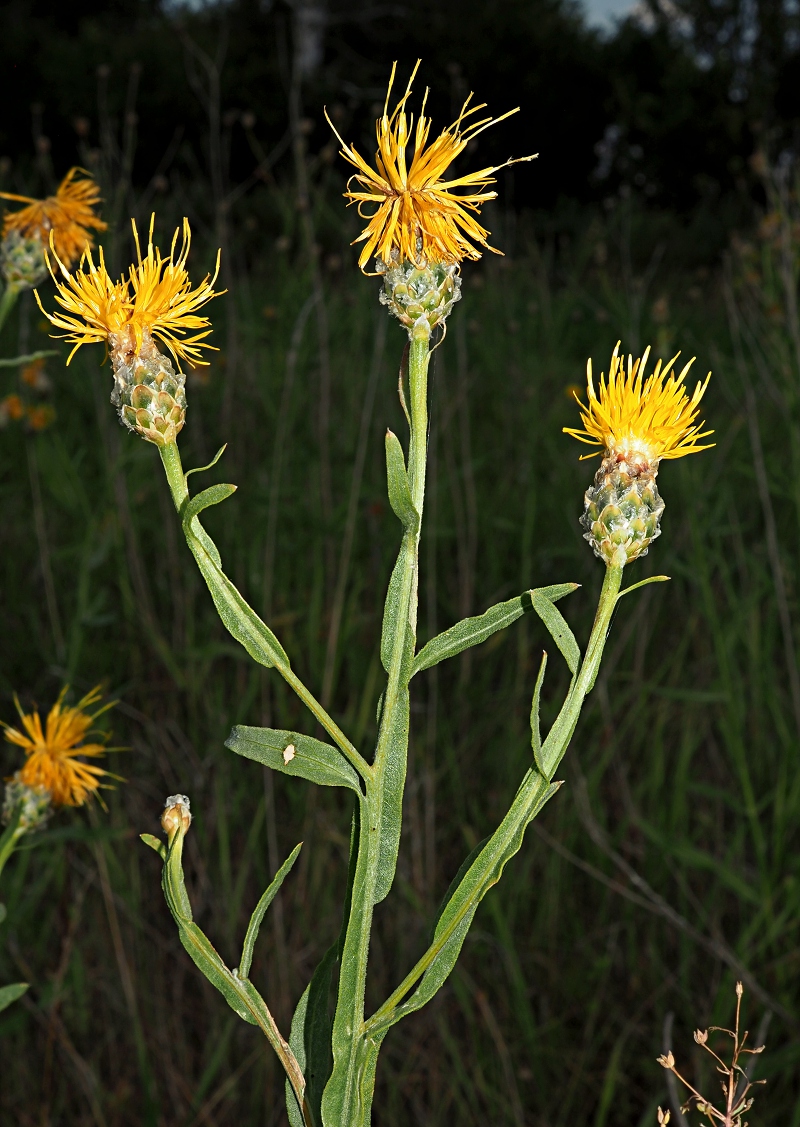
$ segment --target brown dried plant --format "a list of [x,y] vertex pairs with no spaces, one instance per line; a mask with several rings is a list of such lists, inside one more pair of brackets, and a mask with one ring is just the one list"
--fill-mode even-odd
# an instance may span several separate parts
[[[717,1072],[723,1077],[721,1084],[724,1100],[724,1108],[719,1108],[697,1090],[677,1071],[671,1050],[658,1058],[658,1063],[671,1072],[691,1093],[680,1109],[683,1116],[694,1107],[711,1123],[732,1127],[749,1127],[743,1117],[753,1104],[753,1098],[749,1093],[755,1084],[765,1084],[766,1080],[751,1082],[748,1069],[739,1065],[740,1058],[745,1055],[755,1056],[763,1052],[765,1044],[753,1049],[746,1048],[748,1030],[740,1036],[740,1015],[743,984],[737,981],[736,990],[737,997],[735,1025],[734,1030],[718,1027],[711,1027],[707,1030],[696,1030],[694,1034],[695,1042],[703,1047],[715,1060]],[[709,1035],[712,1031],[727,1034],[733,1041],[733,1051],[729,1064],[708,1045]],[[665,1127],[670,1121],[670,1112],[658,1108],[658,1120],[660,1127]]]

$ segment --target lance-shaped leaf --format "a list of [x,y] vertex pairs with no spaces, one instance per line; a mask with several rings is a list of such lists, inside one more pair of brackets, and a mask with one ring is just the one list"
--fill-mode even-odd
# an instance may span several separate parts
[[205,508],[220,503],[236,489],[231,485],[216,485],[186,501],[181,513],[184,535],[208,587],[218,613],[226,628],[257,662],[268,668],[275,667],[290,669],[289,659],[273,632],[262,621],[221,569],[221,559],[215,544],[200,524],[198,516]]
[[419,515],[413,504],[405,461],[401,445],[397,437],[391,430],[387,430],[385,440],[388,494],[391,507],[402,524],[404,528],[415,533],[419,525]]
[[[339,947],[338,940],[327,951],[318,965],[296,1008],[292,1022],[289,1044],[306,1079],[305,1099],[315,1124],[321,1126],[321,1099],[332,1067],[330,995],[333,973],[337,963]],[[287,1079],[286,1092],[286,1105],[291,1127],[303,1127],[302,1113],[293,1090]]]
[[[365,1032],[368,1039],[425,1005],[439,989],[452,971],[480,901],[500,878],[507,862],[520,848],[526,828],[547,801],[559,788],[560,784],[550,784],[537,772],[529,770],[505,818],[470,866],[441,913],[429,948],[398,990],[367,1022]],[[407,996],[416,984],[413,994]]]
[[0,987],[0,1011],[4,1010],[23,995],[29,988],[29,983],[19,982]]
[[224,745],[239,755],[257,761],[285,774],[302,778],[320,785],[347,787],[361,796],[362,792],[358,775],[336,747],[297,732],[239,725],[233,728]]
[[552,591],[561,591],[565,594],[578,588],[579,584],[566,584],[558,586],[530,591],[533,607],[553,638],[566,661],[571,673],[575,676],[579,665],[581,656],[579,647],[571,630],[560,611],[554,605],[556,599],[562,597],[561,593],[553,597]]
[[250,919],[244,942],[238,970],[239,977],[248,978],[250,970],[255,943],[258,937],[259,930],[265,914],[278,892],[284,880],[291,870],[304,843],[300,842],[293,850],[287,859],[279,869],[270,885],[259,901]]
[[403,791],[406,777],[410,711],[409,692],[407,687],[399,690],[390,724],[388,735],[388,752],[386,756],[379,825],[379,847],[378,870],[374,899],[374,903],[379,903],[388,895],[394,879],[402,826]]
[[415,549],[413,537],[410,533],[405,533],[399,554],[391,575],[386,597],[382,627],[381,646],[381,661],[387,673],[390,669],[395,641],[398,632],[402,631],[404,649],[401,679],[407,681],[410,677],[410,667],[415,641],[414,632],[409,621],[409,601],[408,596],[413,580]]
[[495,605],[481,615],[465,619],[429,641],[416,656],[412,668],[413,675],[484,641],[497,631],[505,628],[534,608],[550,630],[550,621],[557,622],[551,615],[552,611],[570,633],[562,617],[552,604],[577,589],[578,584],[568,583],[528,591],[512,599]]
[[544,774],[542,755],[542,745],[539,712],[541,691],[545,674],[547,661],[547,654],[543,653],[539,671],[534,691],[530,716],[531,738],[534,761],[540,772]]

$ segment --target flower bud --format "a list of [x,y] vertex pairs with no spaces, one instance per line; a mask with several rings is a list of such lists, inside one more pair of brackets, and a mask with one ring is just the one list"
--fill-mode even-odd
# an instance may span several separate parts
[[15,821],[20,834],[44,828],[52,811],[52,797],[50,791],[42,786],[30,786],[21,781],[18,772],[6,783],[1,816],[2,823],[8,825]]
[[445,321],[455,303],[461,296],[461,279],[458,264],[445,262],[419,266],[408,260],[399,263],[395,260],[388,264],[379,259],[375,262],[377,272],[383,276],[384,286],[379,299],[406,328],[410,339],[429,339],[434,328]]
[[16,290],[33,288],[41,283],[47,276],[48,270],[44,255],[42,241],[38,236],[27,236],[12,228],[5,236],[0,244],[0,269],[8,286]]
[[160,447],[174,443],[185,422],[186,410],[185,375],[181,371],[176,372],[170,359],[158,350],[148,328],[143,329],[141,343],[137,344],[133,327],[127,324],[122,332],[109,334],[110,352],[115,382],[110,401],[117,407],[121,423]]
[[656,486],[657,468],[646,462],[638,464],[619,460],[618,456],[612,455],[605,458],[596,475],[593,484],[585,493],[585,510],[580,522],[585,530],[584,537],[591,545],[595,554],[609,566],[622,566],[647,554],[651,542],[661,534],[660,519],[665,506]]
[[175,794],[167,798],[161,820],[162,827],[167,834],[170,845],[180,829],[185,835],[191,824],[190,800],[187,795]]

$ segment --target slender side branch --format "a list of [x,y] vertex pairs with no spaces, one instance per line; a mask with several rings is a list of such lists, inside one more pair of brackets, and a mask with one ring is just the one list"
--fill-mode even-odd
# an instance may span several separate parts
[[[371,778],[373,769],[363,758],[320,703],[292,670],[287,661],[274,660],[275,667],[337,745],[343,754],[365,781]],[[182,519],[190,497],[177,443],[174,442],[158,447],[176,511]],[[215,566],[220,575],[224,578],[221,568],[209,557],[209,562]],[[195,555],[195,547],[190,541],[189,545]],[[259,618],[260,626],[264,625]]]

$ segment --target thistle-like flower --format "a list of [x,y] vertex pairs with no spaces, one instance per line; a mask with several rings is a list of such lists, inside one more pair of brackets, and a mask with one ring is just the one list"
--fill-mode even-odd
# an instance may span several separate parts
[[603,451],[603,459],[592,486],[585,494],[585,510],[580,522],[596,555],[608,565],[620,566],[646,554],[650,544],[660,533],[660,518],[665,506],[656,486],[656,477],[661,459],[673,459],[710,448],[699,443],[714,432],[703,430],[704,422],[696,422],[700,403],[711,374],[689,396],[684,382],[694,360],[690,360],[676,377],[674,367],[679,353],[665,365],[658,361],[652,374],[644,379],[650,348],[636,361],[629,355],[626,369],[618,344],[613,352],[608,378],[601,374],[599,395],[595,390],[590,359],[587,364],[587,407],[575,395],[581,409],[582,429],[564,428],[564,432]]
[[[152,244],[152,219],[146,256],[142,257],[136,226],[132,220],[138,262],[117,282],[112,281],[105,266],[101,247],[97,266],[89,251],[83,257],[80,269],[72,272],[53,250],[60,278],[48,260],[56,286],[56,301],[65,312],[47,313],[36,294],[41,310],[56,327],[67,330],[63,338],[74,344],[68,364],[81,344],[108,342],[115,382],[111,397],[123,424],[159,446],[174,442],[186,419],[185,375],[179,368],[181,358],[193,365],[204,363],[201,349],[213,347],[204,340],[211,332],[209,319],[195,312],[218,294],[213,288],[219,268],[219,254],[215,272],[193,289],[186,268],[191,239],[188,221],[184,218],[182,231],[176,230],[168,257]],[[156,340],[167,346],[178,365],[178,371],[158,347]],[[182,234],[180,250],[176,255],[178,237]]]
[[44,251],[52,243],[59,259],[69,267],[94,245],[90,229],[102,232],[108,225],[97,216],[95,209],[100,200],[99,188],[89,175],[78,176],[83,170],[74,167],[67,174],[54,196],[41,200],[0,191],[0,198],[24,203],[28,206],[4,216],[0,249],[0,262],[6,282],[17,289],[36,286],[46,277],[47,269]]
[[[354,148],[346,144],[328,118],[342,146],[341,154],[356,170],[344,195],[368,224],[355,243],[364,243],[358,262],[363,272],[372,258],[376,258],[376,273],[384,276],[385,287],[381,299],[413,335],[429,335],[434,326],[443,322],[460,296],[459,263],[465,258],[479,260],[483,248],[501,254],[488,243],[489,233],[476,219],[482,204],[496,198],[497,192],[485,189],[495,182],[494,174],[510,164],[532,160],[535,156],[511,159],[499,166],[490,166],[464,176],[446,179],[446,170],[480,132],[518,112],[518,107],[496,118],[486,117],[467,122],[486,105],[471,105],[473,94],[467,98],[457,119],[429,144],[431,120],[425,116],[426,92],[417,122],[405,112],[419,60],[402,97],[390,115],[388,107],[397,66],[393,66],[382,117],[376,121],[377,147],[374,170]],[[413,132],[413,153],[406,155]]]
[[83,761],[101,756],[107,751],[107,737],[102,737],[96,742],[83,742],[98,716],[114,705],[113,701],[92,712],[88,710],[102,698],[98,687],[90,691],[74,706],[65,706],[63,702],[67,689],[66,685],[47,716],[44,726],[38,712],[24,713],[17,701],[22,731],[0,721],[7,741],[24,748],[27,761],[8,783],[5,807],[12,799],[32,805],[37,797],[56,806],[82,806],[105,785],[100,780],[105,777],[117,778],[94,763]]

